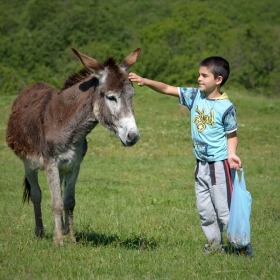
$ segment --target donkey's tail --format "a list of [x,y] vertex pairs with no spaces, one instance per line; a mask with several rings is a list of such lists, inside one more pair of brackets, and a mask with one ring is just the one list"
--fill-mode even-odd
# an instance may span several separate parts
[[22,201],[24,203],[27,201],[29,203],[31,195],[31,187],[26,177],[25,176],[23,183],[23,189],[24,187]]

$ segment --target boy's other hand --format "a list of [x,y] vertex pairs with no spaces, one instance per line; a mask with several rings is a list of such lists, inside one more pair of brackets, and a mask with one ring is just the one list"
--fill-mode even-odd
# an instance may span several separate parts
[[230,156],[229,154],[228,161],[231,169],[240,170],[241,166],[242,168],[242,163],[240,158],[236,155],[235,154],[231,154]]

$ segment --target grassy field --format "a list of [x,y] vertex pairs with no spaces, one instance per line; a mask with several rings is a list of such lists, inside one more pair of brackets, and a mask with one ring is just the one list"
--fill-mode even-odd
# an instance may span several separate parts
[[279,150],[280,136],[280,100],[249,96],[233,91],[228,93],[237,108],[239,127],[238,131],[239,141],[238,155],[242,158],[247,186],[253,197],[251,221],[251,237],[255,257],[251,259],[227,254],[206,255],[202,253],[205,239],[201,229],[195,204],[194,181],[194,168],[195,162],[192,151],[189,124],[189,114],[185,108],[178,105],[176,98],[163,96],[148,89],[137,88],[134,104],[136,118],[142,139],[132,148],[124,148],[116,137],[111,134],[100,125],[88,135],[89,149],[82,165],[76,189],[75,228],[78,244],[74,245],[66,242],[64,248],[58,248],[53,245],[52,238],[54,224],[50,206],[50,197],[44,173],[40,173],[40,180],[43,194],[43,218],[47,237],[40,241],[34,237],[33,207],[21,203],[22,193],[23,166],[19,159],[10,151],[5,142],[5,130],[12,102],[15,97],[0,97],[0,245],[0,279],[177,279],[279,279],[280,271],[280,194],[279,190],[280,172]]

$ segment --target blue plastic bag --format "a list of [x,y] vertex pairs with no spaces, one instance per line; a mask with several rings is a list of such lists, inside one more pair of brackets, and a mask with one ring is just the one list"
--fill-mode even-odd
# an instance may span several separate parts
[[246,246],[250,243],[250,219],[252,200],[251,194],[246,190],[246,186],[244,176],[244,171],[245,170],[241,169],[242,173],[240,181],[236,169],[233,180],[233,191],[230,208],[229,219],[227,227],[227,237],[229,241],[233,247],[239,249]]

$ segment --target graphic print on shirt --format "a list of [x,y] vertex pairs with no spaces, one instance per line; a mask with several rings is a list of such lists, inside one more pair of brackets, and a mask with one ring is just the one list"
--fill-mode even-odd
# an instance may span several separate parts
[[198,110],[198,106],[196,104],[195,110],[198,114],[199,115],[195,117],[193,121],[193,123],[195,123],[197,127],[199,133],[203,132],[206,128],[206,124],[211,125],[213,128],[214,126],[214,112],[213,107],[211,110],[210,108],[210,113],[209,115],[205,115],[205,111],[204,107],[201,111]]
[[208,148],[208,144],[199,140],[200,139],[193,138],[193,147],[195,150],[197,155],[200,160],[207,160],[207,157],[210,156],[214,156],[212,155],[208,155]]

